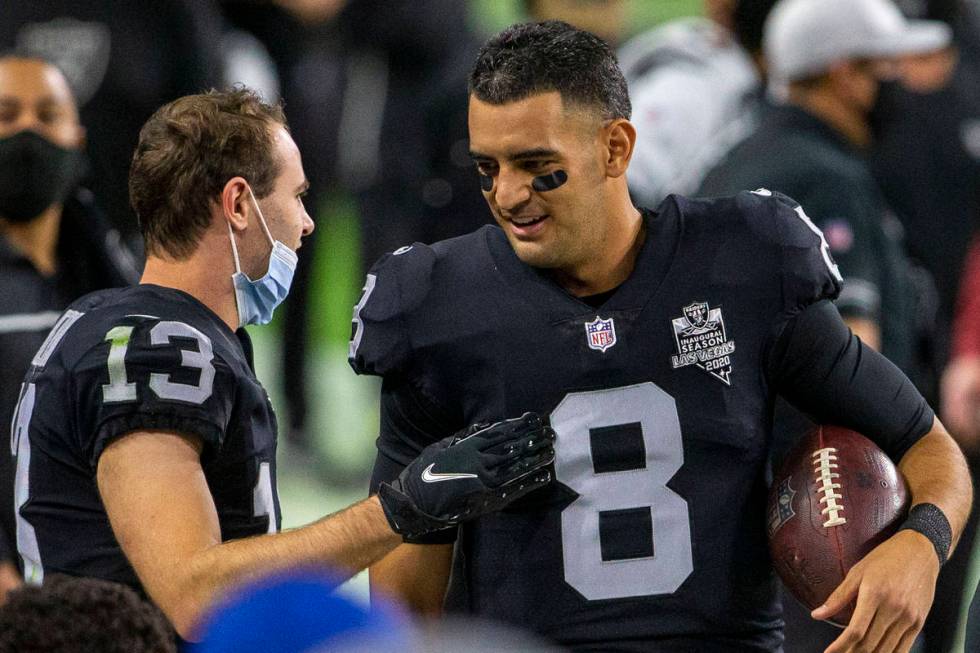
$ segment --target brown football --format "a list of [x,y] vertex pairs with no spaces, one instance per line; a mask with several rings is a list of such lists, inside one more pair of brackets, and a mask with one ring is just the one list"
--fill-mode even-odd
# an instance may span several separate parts
[[[909,494],[905,480],[888,456],[870,440],[854,431],[837,426],[817,426],[789,453],[770,490],[767,508],[767,523],[770,552],[776,569],[784,584],[797,599],[810,610],[820,606],[845,577],[849,569],[875,547],[893,534],[907,515]],[[841,625],[848,623],[853,610],[853,603],[832,618],[832,622]]]

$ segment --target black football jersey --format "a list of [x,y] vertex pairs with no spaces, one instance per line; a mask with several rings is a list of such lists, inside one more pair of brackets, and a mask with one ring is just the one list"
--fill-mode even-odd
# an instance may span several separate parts
[[355,314],[349,360],[356,371],[384,376],[381,430],[373,485],[391,478],[427,444],[461,426],[536,411],[548,416],[557,435],[554,483],[497,513],[460,527],[446,607],[530,628],[578,651],[777,650],[782,642],[780,611],[766,541],[765,509],[772,407],[777,388],[770,387],[766,361],[774,337],[789,318],[811,304],[838,296],[842,282],[823,238],[799,206],[787,198],[761,191],[718,200],[667,199],[656,212],[644,212],[647,233],[632,275],[597,309],[564,291],[544,273],[519,262],[501,230],[493,226],[430,247],[418,244],[383,257],[370,273]]
[[250,341],[243,330],[235,333],[197,299],[178,290],[149,285],[91,293],[69,306],[35,356],[23,385],[13,424],[12,448],[16,456],[17,543],[27,580],[39,582],[46,572],[102,578],[140,588],[139,581],[114,537],[97,489],[96,470],[101,452],[115,439],[137,430],[171,430],[200,437],[204,444],[200,461],[217,510],[223,540],[279,530],[280,515],[275,486],[276,421],[267,394],[253,373]]

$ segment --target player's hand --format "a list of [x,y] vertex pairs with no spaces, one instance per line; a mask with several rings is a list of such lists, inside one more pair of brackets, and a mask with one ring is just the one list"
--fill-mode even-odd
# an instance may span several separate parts
[[876,653],[908,653],[924,623],[932,604],[939,570],[939,563],[934,546],[920,533],[903,529],[871,551],[864,559],[851,568],[844,580],[828,598],[825,604],[812,612],[814,619],[830,619],[856,598],[856,606],[849,623],[840,636],[826,649],[825,653],[872,651]]
[[522,417],[503,421],[491,425],[479,424],[429,446],[391,483],[381,485],[378,495],[392,528],[403,536],[414,536],[445,528],[502,508],[531,491],[551,481],[551,472],[544,468],[554,460],[554,433],[537,414],[525,413]]

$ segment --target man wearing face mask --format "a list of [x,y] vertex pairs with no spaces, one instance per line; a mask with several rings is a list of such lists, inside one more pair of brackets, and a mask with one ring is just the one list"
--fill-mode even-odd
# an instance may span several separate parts
[[330,567],[342,580],[377,560],[403,541],[502,507],[550,480],[553,434],[536,415],[470,427],[423,450],[405,451],[406,472],[372,497],[303,528],[279,534],[280,512],[275,486],[277,424],[267,394],[254,375],[250,342],[242,326],[267,323],[289,290],[301,241],[315,228],[302,203],[308,183],[280,107],[269,105],[248,89],[183,97],[161,108],[142,129],[130,172],[130,195],[144,238],[148,260],[139,286],[90,294],[69,306],[31,362],[14,419],[12,440],[17,464],[18,547],[27,580],[40,581],[47,572],[91,576],[128,584],[143,592],[162,609],[182,638],[193,638],[201,615],[231,586],[256,574],[299,565]]
[[699,194],[718,195],[761,186],[778,190],[796,198],[824,233],[834,257],[848,281],[837,304],[851,329],[867,344],[880,351],[909,374],[913,359],[913,337],[909,282],[900,225],[890,210],[872,176],[864,154],[872,139],[870,121],[882,85],[896,78],[900,57],[947,47],[951,34],[945,23],[906,20],[891,0],[828,0],[824,2],[781,0],[765,23],[764,48],[773,92],[784,102],[768,109],[756,131],[730,151],[704,181]]
[[[33,355],[62,310],[75,299],[95,289],[132,284],[138,276],[129,255],[120,244],[119,233],[109,228],[93,204],[92,194],[77,185],[83,171],[82,147],[84,136],[73,95],[62,73],[56,67],[37,59],[8,56],[0,57],[0,361],[0,424],[10,424],[22,380]],[[13,507],[13,467],[10,455],[0,455],[0,604],[7,589],[19,583]]]

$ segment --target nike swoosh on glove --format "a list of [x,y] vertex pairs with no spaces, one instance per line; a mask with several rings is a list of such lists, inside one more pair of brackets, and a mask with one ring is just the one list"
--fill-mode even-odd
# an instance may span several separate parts
[[515,500],[551,482],[551,471],[545,468],[553,462],[555,433],[537,414],[529,412],[520,417],[489,424],[477,424],[429,446],[390,483],[381,483],[378,496],[392,529],[405,537],[413,537],[453,526],[463,521],[502,509]]

